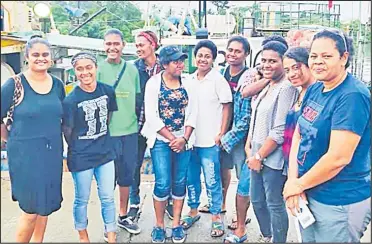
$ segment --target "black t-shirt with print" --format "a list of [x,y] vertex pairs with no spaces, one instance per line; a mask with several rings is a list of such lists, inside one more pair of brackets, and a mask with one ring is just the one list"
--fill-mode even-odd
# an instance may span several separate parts
[[109,162],[115,159],[115,155],[112,144],[111,138],[109,133],[108,116],[109,112],[118,110],[116,100],[115,91],[111,86],[98,82],[95,91],[90,93],[82,90],[79,86],[75,87],[63,102],[63,109],[64,113],[63,120],[63,124],[68,127],[72,128],[71,138],[68,147],[68,154],[67,159],[68,167],[71,172],[87,170]]

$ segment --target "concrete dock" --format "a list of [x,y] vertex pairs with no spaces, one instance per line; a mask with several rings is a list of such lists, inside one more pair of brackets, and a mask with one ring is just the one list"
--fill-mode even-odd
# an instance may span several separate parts
[[[71,173],[65,172],[63,178],[63,197],[62,208],[50,216],[45,235],[44,242],[58,242],[62,243],[73,242],[79,242],[78,234],[74,229],[72,210],[74,197],[74,188]],[[139,218],[138,223],[143,232],[137,235],[130,234],[124,230],[119,228],[117,242],[128,243],[151,243],[151,233],[155,219],[154,211],[152,201],[152,192],[154,184],[153,179],[153,175],[143,175],[141,187],[141,207],[142,213]],[[15,232],[16,226],[21,212],[17,203],[11,200],[10,182],[8,172],[2,170],[1,175],[1,242],[14,242]],[[103,237],[103,222],[101,217],[100,204],[96,187],[96,182],[93,180],[88,212],[89,221],[88,230],[91,242],[104,242]],[[223,237],[219,238],[210,238],[211,219],[209,214],[201,214],[201,219],[192,227],[186,232],[188,233],[186,242],[191,243],[212,242],[219,243],[223,243]],[[233,176],[228,195],[227,206],[227,213],[223,215],[226,231],[228,233],[227,225],[230,223],[235,207],[235,194],[237,186],[237,182],[235,176]],[[247,242],[260,242],[260,233],[257,222],[251,206],[248,215],[252,220],[247,226],[248,238]],[[290,225],[287,242],[298,242],[294,221],[294,217],[290,216]],[[371,243],[370,224],[362,240],[364,242]],[[201,199],[202,204],[207,202],[205,190],[204,187]],[[165,219],[167,227],[171,227],[171,222],[166,215]],[[115,196],[116,204],[118,199],[118,190],[116,190]],[[183,212],[185,215],[188,210],[186,203]],[[171,243],[171,238],[166,241]]]

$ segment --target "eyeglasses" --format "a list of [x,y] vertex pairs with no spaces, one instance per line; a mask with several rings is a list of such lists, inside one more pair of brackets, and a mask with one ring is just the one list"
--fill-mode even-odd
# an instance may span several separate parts
[[326,28],[328,29],[324,29],[318,32],[319,33],[326,31],[330,32],[337,35],[342,38],[344,44],[345,50],[345,52],[348,52],[347,43],[346,38],[343,32],[337,29],[333,28]]

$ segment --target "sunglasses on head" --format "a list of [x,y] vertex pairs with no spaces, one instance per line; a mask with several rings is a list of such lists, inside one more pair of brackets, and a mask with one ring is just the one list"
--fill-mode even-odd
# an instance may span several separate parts
[[340,37],[343,41],[345,49],[345,52],[348,52],[347,43],[346,38],[343,32],[337,29],[333,28],[329,28],[322,30],[317,33],[326,32],[330,32]]

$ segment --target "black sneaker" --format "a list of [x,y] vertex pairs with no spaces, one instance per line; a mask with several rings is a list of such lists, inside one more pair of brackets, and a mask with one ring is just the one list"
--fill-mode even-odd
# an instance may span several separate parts
[[169,219],[173,220],[173,204],[168,204],[166,207],[165,212],[169,218]]
[[131,206],[128,212],[127,216],[131,218],[133,222],[140,214],[139,207],[135,206]]
[[118,219],[118,226],[124,229],[130,233],[133,234],[138,234],[142,231],[141,230],[137,224],[133,222],[133,221],[130,217],[124,216],[119,216]]

